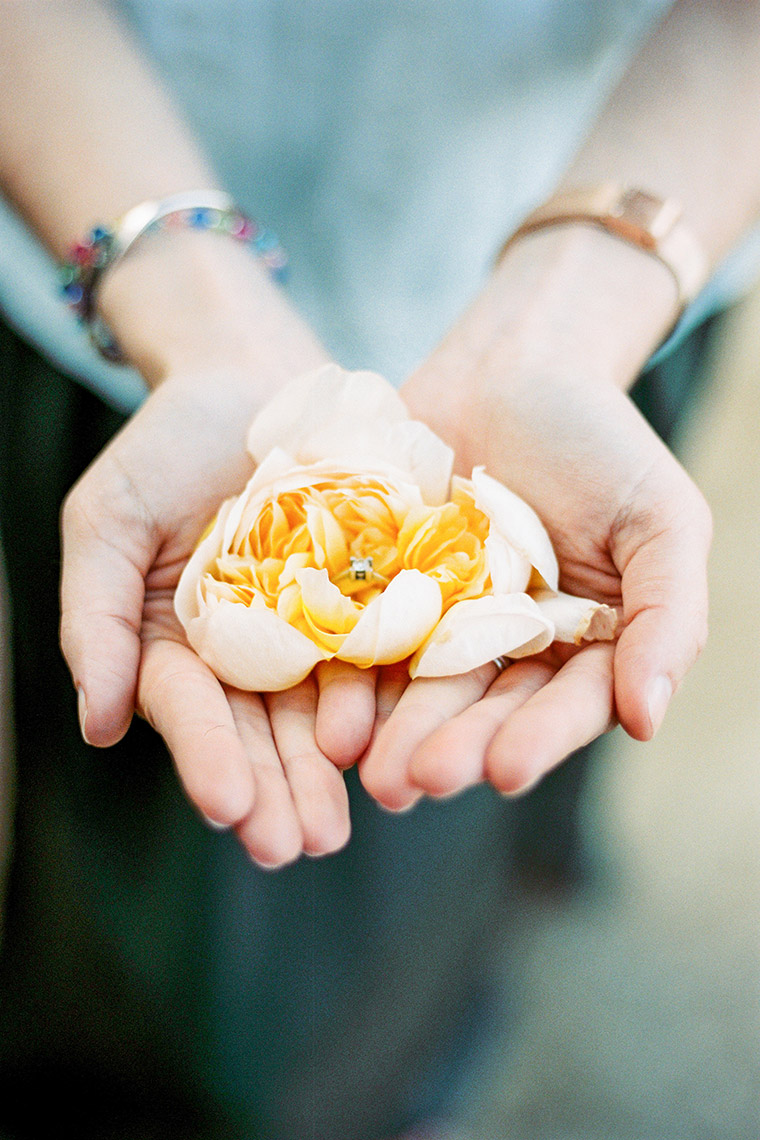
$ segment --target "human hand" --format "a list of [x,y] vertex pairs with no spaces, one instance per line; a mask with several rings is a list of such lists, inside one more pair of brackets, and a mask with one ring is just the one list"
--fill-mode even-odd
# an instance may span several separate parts
[[348,801],[340,768],[352,762],[366,745],[374,715],[374,677],[338,663],[327,665],[289,692],[260,695],[223,687],[189,647],[173,610],[173,594],[179,575],[203,528],[224,498],[239,490],[251,472],[244,435],[256,408],[249,378],[205,373],[169,376],[78,482],[68,497],[63,514],[62,645],[77,688],[84,736],[95,746],[109,746],[124,736],[135,708],[163,735],[189,798],[206,818],[233,828],[252,857],[264,866],[280,866],[304,852],[317,856],[340,848],[349,836]]
[[397,677],[379,681],[378,719],[371,748],[361,763],[362,782],[381,803],[396,810],[410,806],[421,794],[448,795],[485,778],[506,794],[526,789],[569,754],[619,721],[635,739],[646,740],[657,730],[671,696],[700,651],[706,634],[706,563],[711,531],[709,511],[694,484],[619,388],[612,367],[604,380],[605,345],[590,339],[599,357],[582,372],[569,354],[554,367],[547,352],[539,368],[512,330],[495,333],[477,307],[401,391],[414,416],[424,420],[455,449],[459,470],[466,474],[477,462],[529,502],[545,522],[560,563],[560,588],[622,608],[623,631],[616,645],[597,643],[578,649],[556,645],[542,655],[511,664],[499,676],[493,664],[457,678],[415,680],[402,690]]

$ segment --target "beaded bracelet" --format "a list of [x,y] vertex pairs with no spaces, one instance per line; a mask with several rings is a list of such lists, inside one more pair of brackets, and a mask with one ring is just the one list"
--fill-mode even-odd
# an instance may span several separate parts
[[135,206],[110,226],[96,225],[84,239],[71,248],[68,259],[59,270],[63,295],[81,323],[87,325],[93,344],[106,359],[120,363],[124,359],[112,335],[96,312],[95,295],[103,274],[122,260],[143,239],[160,231],[205,230],[226,234],[249,245],[261,259],[274,278],[282,282],[286,276],[287,256],[273,232],[260,226],[238,209],[227,194],[212,189],[178,194],[159,201],[150,200]]

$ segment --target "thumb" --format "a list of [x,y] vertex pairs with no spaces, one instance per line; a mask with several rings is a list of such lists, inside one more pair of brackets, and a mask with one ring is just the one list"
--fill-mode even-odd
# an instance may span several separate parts
[[712,531],[709,507],[688,478],[665,506],[630,516],[618,535],[624,551],[622,586],[625,627],[615,650],[615,695],[618,718],[628,733],[637,740],[649,740],[660,726],[671,697],[702,650],[707,636],[708,593],[707,588],[707,563]]
[[78,691],[80,722],[85,741],[102,748],[118,742],[128,729],[134,708],[140,653],[140,637],[148,543],[144,525],[134,507],[130,509],[128,496],[123,496],[120,510],[119,497],[105,494],[108,483],[103,480],[97,463],[71,492],[62,512],[61,647]]

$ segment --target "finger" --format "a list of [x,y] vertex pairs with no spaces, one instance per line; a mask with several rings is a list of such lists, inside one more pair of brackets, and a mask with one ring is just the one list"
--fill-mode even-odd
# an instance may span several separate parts
[[615,692],[618,715],[623,726],[630,735],[639,740],[649,740],[660,726],[671,697],[703,648],[707,634],[708,590],[707,583],[707,560],[711,537],[710,512],[694,488],[689,487],[692,501],[688,511],[682,509],[679,525],[660,526],[653,537],[639,545],[625,565],[622,580],[625,626],[618,643],[615,661]]
[[420,791],[410,780],[409,767],[412,756],[427,737],[449,719],[480,699],[497,674],[496,666],[489,664],[465,674],[441,678],[418,678],[408,685],[393,711],[377,734],[366,756],[360,763],[360,776],[365,789],[381,804],[391,810],[407,810],[421,797]]
[[163,737],[172,756],[187,795],[203,815],[220,825],[233,826],[245,819],[252,810],[254,801],[254,774],[250,760],[241,740],[224,690],[206,665],[185,645],[166,639],[159,639],[145,643],[138,690],[138,707],[149,722]]
[[317,689],[315,680],[311,676],[293,688],[279,693],[268,693],[265,698],[276,746],[285,772],[302,829],[305,853],[312,855],[321,855],[336,851],[345,845],[350,835],[349,805],[344,779],[336,767],[319,749],[315,736]]
[[375,716],[371,734],[367,749],[369,751],[382,728],[393,712],[410,683],[408,668],[408,662],[404,661],[395,664],[384,666],[379,670],[376,686]]
[[485,776],[499,791],[510,794],[526,790],[569,755],[614,725],[613,676],[614,647],[607,643],[595,643],[577,653],[543,686],[514,712],[498,730],[485,751]]
[[95,506],[87,507],[87,496],[74,490],[67,501],[62,516],[61,645],[79,695],[80,721],[84,738],[93,746],[108,746],[121,739],[129,725],[133,711],[141,648],[139,635],[144,597],[144,569],[129,538],[130,528],[125,522],[117,538],[110,542],[103,528],[108,525],[105,516],[98,517]]
[[482,698],[430,734],[415,751],[409,764],[409,778],[415,786],[433,796],[449,796],[483,780],[486,752],[500,728],[513,714],[547,683],[556,672],[556,668],[543,662],[524,660],[511,665],[492,683]]
[[303,851],[303,837],[293,798],[275,744],[267,712],[262,699],[258,694],[246,693],[233,689],[226,689],[227,696],[238,733],[252,765],[255,779],[255,795],[252,809],[246,817],[235,829],[238,837],[253,859],[265,868],[279,867],[297,859]]
[[314,669],[319,692],[316,719],[316,740],[321,751],[339,768],[350,767],[366,749],[371,737],[375,716],[375,697],[376,669],[359,669],[351,664],[335,660],[321,663]]

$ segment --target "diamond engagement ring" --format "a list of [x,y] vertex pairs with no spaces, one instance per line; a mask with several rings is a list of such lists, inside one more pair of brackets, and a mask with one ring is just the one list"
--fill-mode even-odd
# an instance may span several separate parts
[[373,561],[372,557],[361,558],[352,556],[350,559],[350,567],[348,574],[352,580],[361,581],[373,579]]

